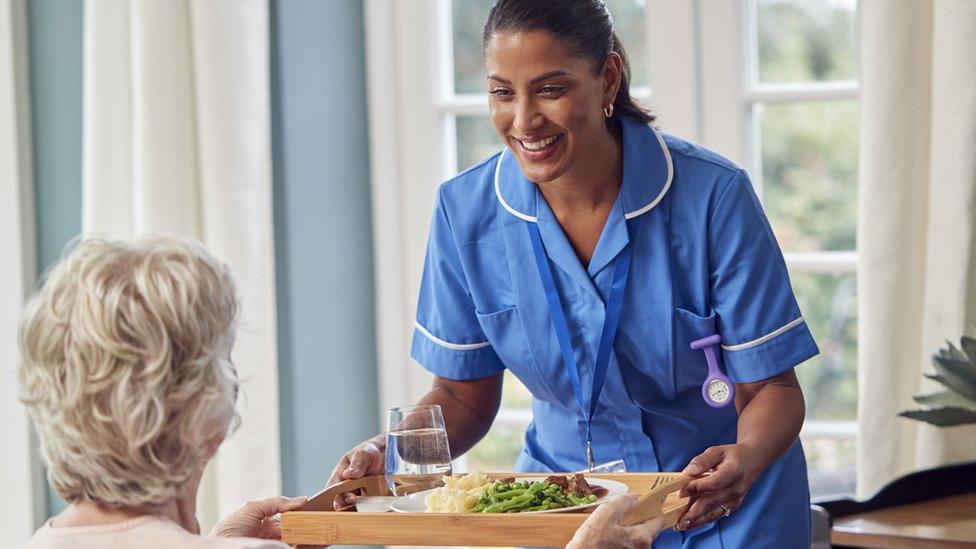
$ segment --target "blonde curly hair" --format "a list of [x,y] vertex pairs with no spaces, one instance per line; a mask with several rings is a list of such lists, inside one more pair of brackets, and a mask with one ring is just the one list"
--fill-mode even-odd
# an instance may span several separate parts
[[123,240],[90,237],[78,241],[48,275],[24,308],[19,329],[21,400],[27,405],[39,437],[51,487],[68,502],[91,501],[108,507],[153,510],[176,498],[185,482],[204,467],[206,442],[223,438],[238,420],[235,405],[237,390],[236,373],[229,359],[238,308],[235,286],[227,266],[194,242],[169,237]]

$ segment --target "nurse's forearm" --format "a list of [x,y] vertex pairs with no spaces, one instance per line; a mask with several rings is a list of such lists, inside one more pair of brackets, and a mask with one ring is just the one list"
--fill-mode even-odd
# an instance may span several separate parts
[[444,415],[452,457],[460,456],[472,448],[488,431],[499,409],[502,390],[503,374],[498,374],[490,377],[466,381],[459,381],[436,377],[431,390],[420,400],[419,404],[439,404]]
[[804,397],[793,369],[762,382],[746,384],[737,384],[736,405],[740,415],[738,422],[738,444],[753,450],[750,454],[760,461],[760,470],[764,470],[777,459],[791,446],[798,436],[804,420],[805,412]]

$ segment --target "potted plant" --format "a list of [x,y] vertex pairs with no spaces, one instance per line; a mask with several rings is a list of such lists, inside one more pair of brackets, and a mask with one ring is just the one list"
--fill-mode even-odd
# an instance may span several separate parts
[[938,353],[932,357],[935,373],[924,375],[946,387],[943,391],[915,396],[912,398],[925,408],[903,411],[898,415],[944,427],[976,423],[976,339],[964,335],[960,342],[961,350],[947,340],[948,347],[939,349]]

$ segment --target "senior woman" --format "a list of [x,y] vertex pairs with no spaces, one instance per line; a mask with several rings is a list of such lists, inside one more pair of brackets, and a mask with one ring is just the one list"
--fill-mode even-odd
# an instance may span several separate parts
[[235,287],[228,268],[200,246],[185,240],[161,238],[128,242],[91,238],[81,241],[51,272],[24,309],[19,333],[21,398],[28,407],[38,434],[50,485],[70,506],[41,526],[27,546],[33,548],[139,547],[146,549],[179,547],[282,548],[277,513],[300,508],[306,499],[277,497],[246,504],[215,527],[208,538],[201,537],[195,513],[196,496],[204,468],[237,421],[235,406],[238,384],[230,356],[238,308]]
[[[491,10],[483,33],[487,96],[492,122],[505,148],[440,186],[430,231],[411,356],[436,376],[433,388],[420,402],[443,407],[452,451],[463,454],[487,432],[499,408],[503,370],[512,371],[533,394],[533,413],[516,471],[576,471],[600,461],[623,460],[630,471],[682,471],[693,478],[683,492],[695,499],[675,530],[662,534],[655,547],[802,547],[810,544],[809,500],[804,453],[797,437],[804,418],[804,399],[793,368],[819,352],[793,296],[784,259],[745,172],[716,153],[658,131],[652,114],[630,97],[628,60],[607,7],[599,0],[497,0]],[[383,437],[378,437],[351,450],[334,469],[333,481],[382,470]]]
[[[133,547],[148,549],[180,547],[269,549],[281,546],[278,513],[301,508],[307,498],[275,497],[245,504],[202,538],[195,514],[196,495],[205,466],[239,419],[234,409],[239,386],[231,357],[238,303],[229,269],[202,247],[185,239],[161,238],[127,241],[88,238],[80,242],[51,272],[23,311],[19,337],[21,357],[18,373],[24,400],[34,421],[52,488],[70,504],[66,510],[44,523],[27,546],[34,549]],[[662,528],[660,519],[627,528],[619,520],[635,503],[632,494],[610,503],[587,520],[569,547],[644,547]]]

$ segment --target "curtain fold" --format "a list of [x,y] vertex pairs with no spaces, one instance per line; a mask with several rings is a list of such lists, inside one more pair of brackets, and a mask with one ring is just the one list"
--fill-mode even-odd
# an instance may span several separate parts
[[899,411],[916,406],[910,396],[938,388],[922,374],[933,371],[930,357],[947,340],[957,341],[961,334],[973,335],[976,318],[976,33],[976,3],[966,0],[861,0],[861,146],[858,231],[859,271],[859,381],[857,481],[858,497],[868,497],[890,481],[910,471],[976,459],[976,427],[935,428],[896,416]]
[[269,8],[266,0],[229,0],[145,2],[140,0],[91,0],[86,2],[83,169],[83,232],[125,236],[164,232],[196,237],[233,268],[242,301],[242,316],[234,357],[242,382],[241,407],[243,425],[223,446],[202,487],[199,513],[205,526],[251,499],[267,497],[281,492],[279,444],[272,207],[269,51]]
[[26,6],[23,0],[0,2],[0,236],[0,257],[4,258],[0,271],[0,416],[3,420],[3,450],[0,454],[0,483],[5,493],[0,499],[0,526],[5,542],[17,546],[25,545],[44,514],[44,502],[42,474],[36,454],[27,411],[17,398],[20,390],[16,374],[19,353],[17,347],[17,327],[24,300],[35,279],[36,253],[30,115]]

